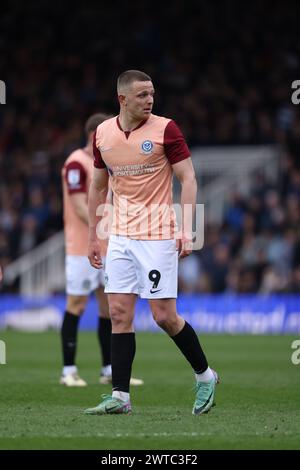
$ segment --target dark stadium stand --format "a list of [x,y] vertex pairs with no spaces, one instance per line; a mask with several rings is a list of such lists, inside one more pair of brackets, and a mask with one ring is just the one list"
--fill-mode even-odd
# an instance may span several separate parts
[[117,112],[117,101],[114,87],[117,75],[125,69],[134,68],[144,70],[151,75],[157,90],[155,112],[172,118],[180,124],[191,148],[203,145],[279,144],[282,148],[281,171],[277,185],[271,187],[258,176],[251,197],[246,200],[238,194],[233,193],[222,226],[206,226],[205,248],[187,261],[189,273],[194,273],[193,279],[187,279],[185,267],[181,268],[180,289],[184,292],[300,292],[300,108],[291,103],[291,82],[300,77],[300,40],[297,14],[283,3],[253,1],[245,6],[243,2],[172,2],[172,8],[162,8],[158,14],[155,2],[132,2],[118,4],[118,16],[110,2],[100,2],[98,7],[70,8],[67,3],[4,1],[0,21],[0,79],[5,81],[7,89],[7,103],[0,112],[0,265],[4,266],[62,229],[62,202],[60,172],[62,164],[71,151],[84,143],[83,124],[88,116],[96,111]]

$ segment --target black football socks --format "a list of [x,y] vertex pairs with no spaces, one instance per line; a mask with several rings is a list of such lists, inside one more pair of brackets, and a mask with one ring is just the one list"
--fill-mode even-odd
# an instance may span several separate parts
[[204,353],[202,349],[198,338],[194,330],[189,323],[185,322],[183,329],[175,336],[171,337],[177,346],[188,361],[191,365],[196,374],[201,374],[208,368],[208,364]]
[[105,318],[99,317],[98,322],[98,338],[101,351],[102,355],[102,363],[103,367],[104,367],[111,364],[111,337],[112,331],[111,322],[110,318]]
[[71,313],[66,310],[64,317],[61,330],[62,347],[63,355],[63,360],[64,366],[70,366],[75,365],[75,361],[77,341],[77,334],[79,323],[80,317]]
[[112,381],[113,391],[120,391],[124,392],[129,393],[129,386],[131,374],[132,365],[134,358],[136,349],[135,332],[129,333],[113,333],[111,336],[111,348],[112,370]]

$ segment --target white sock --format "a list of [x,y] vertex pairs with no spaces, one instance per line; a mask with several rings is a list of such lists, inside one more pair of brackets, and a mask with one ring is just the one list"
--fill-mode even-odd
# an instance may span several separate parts
[[195,374],[195,375],[197,382],[210,382],[213,378],[214,380],[214,375],[209,366],[203,373],[199,374]]
[[125,402],[126,403],[130,401],[130,394],[126,392],[118,391],[113,391],[112,396],[113,398],[117,398]]
[[107,365],[107,366],[102,367],[101,371],[101,375],[104,376],[111,376],[112,374],[112,370],[111,365]]
[[77,373],[77,366],[75,365],[71,365],[73,366],[64,366],[63,368],[63,372],[62,372],[64,376],[67,375]]

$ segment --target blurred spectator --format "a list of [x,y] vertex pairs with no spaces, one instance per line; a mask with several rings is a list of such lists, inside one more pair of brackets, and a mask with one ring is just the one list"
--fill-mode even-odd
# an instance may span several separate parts
[[224,291],[226,287],[226,280],[228,273],[230,258],[230,254],[228,246],[224,244],[218,244],[213,251],[213,256],[212,261],[209,267],[209,273],[211,281],[213,291],[218,293]]
[[180,291],[186,293],[191,293],[199,291],[199,280],[202,276],[201,265],[197,255],[193,252],[191,255],[179,261],[179,268],[178,273],[179,277],[178,282]]
[[48,217],[49,209],[48,211],[48,206],[45,202],[43,193],[40,187],[36,187],[29,192],[29,198],[28,205],[27,214],[32,216],[35,220],[38,228],[43,227]]
[[257,278],[256,278],[254,270],[249,268],[245,268],[240,272],[239,285],[238,292],[244,294],[249,294],[257,292],[258,286]]
[[229,206],[225,215],[225,222],[235,230],[240,231],[242,228],[245,212],[245,207],[244,202],[240,194],[236,193],[232,193],[230,202]]
[[273,267],[272,266],[268,266],[265,270],[263,274],[263,278],[259,292],[260,293],[264,294],[277,293],[283,292],[285,287],[286,287],[286,284],[283,277],[281,277],[277,270]]
[[19,244],[18,254],[21,255],[26,253],[32,249],[37,245],[39,241],[39,237],[38,224],[37,220],[32,214],[28,214],[23,217],[21,228],[21,233],[20,237]]

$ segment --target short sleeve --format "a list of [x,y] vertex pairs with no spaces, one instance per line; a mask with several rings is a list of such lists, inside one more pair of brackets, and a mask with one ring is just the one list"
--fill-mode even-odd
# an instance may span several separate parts
[[76,161],[72,161],[66,165],[65,180],[66,178],[67,189],[69,194],[77,193],[82,192],[87,192],[87,174],[82,164]]
[[98,131],[95,131],[93,139],[93,149],[94,163],[94,167],[100,169],[106,168],[105,162],[103,161],[101,153],[99,149],[97,148],[96,143],[96,132]]
[[165,154],[169,161],[171,165],[172,165],[190,157],[191,154],[187,145],[184,137],[181,131],[174,121],[170,121],[167,125],[165,129],[164,136],[164,144]]

